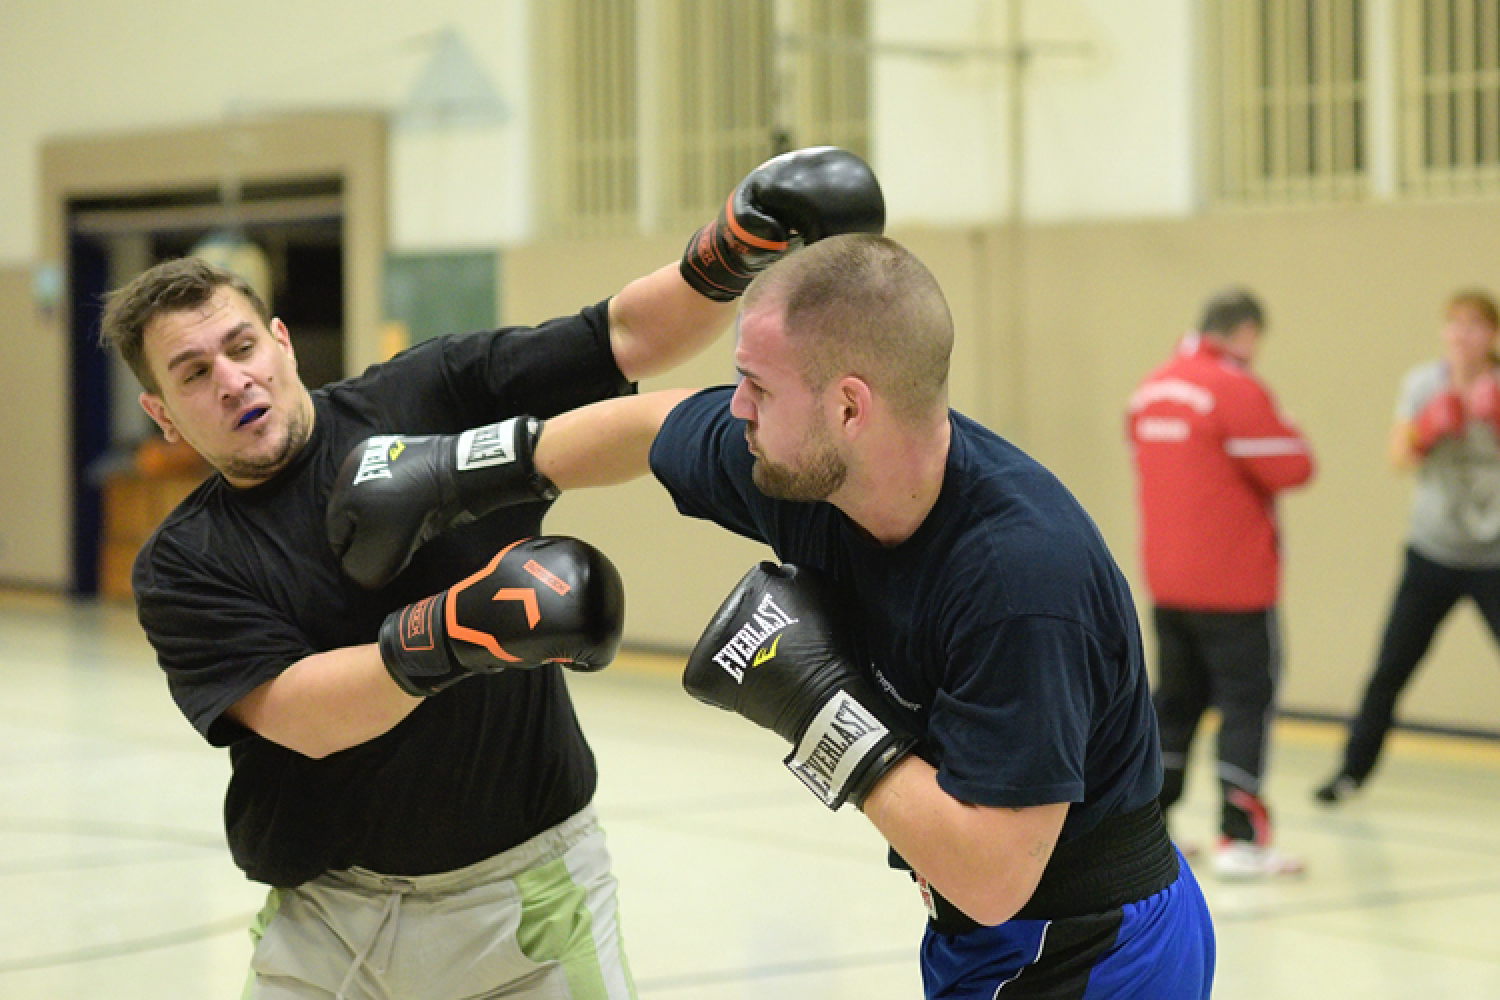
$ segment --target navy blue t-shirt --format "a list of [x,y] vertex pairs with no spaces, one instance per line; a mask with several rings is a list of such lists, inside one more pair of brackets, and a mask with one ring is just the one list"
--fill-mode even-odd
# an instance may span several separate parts
[[912,537],[895,547],[878,545],[831,504],[784,501],[767,497],[755,487],[743,423],[730,414],[731,388],[700,392],[670,413],[651,450],[651,466],[683,514],[708,520],[771,546],[781,560],[822,570],[845,589],[858,613],[860,657],[877,684],[920,736],[919,754],[937,769],[939,786],[961,802],[1007,808],[1071,802],[1060,840],[1072,840],[1110,817],[1147,806],[1161,786],[1159,748],[1138,622],[1128,586],[1088,513],[1050,472],[1005,440],[955,411],[943,487],[935,506]]

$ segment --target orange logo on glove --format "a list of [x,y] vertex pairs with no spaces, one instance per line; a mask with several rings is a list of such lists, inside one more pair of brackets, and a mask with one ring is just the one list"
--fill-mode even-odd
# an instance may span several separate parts
[[537,579],[561,596],[566,596],[571,590],[570,585],[532,559],[527,562],[523,568]]
[[[484,568],[451,588],[445,607],[445,618],[450,639],[459,639],[478,645],[499,660],[512,663],[520,662],[520,658],[509,653],[502,648],[494,636],[460,624],[456,617],[457,595],[476,582],[489,576],[507,554],[524,539],[519,539],[499,552]],[[540,618],[534,591],[505,588],[498,591],[492,599],[530,599],[527,605],[528,620],[532,629]]]
[[526,612],[529,628],[534,629],[540,620],[540,613],[535,589],[529,588],[502,588],[497,591],[492,600],[496,601],[505,600],[518,600],[522,602]]

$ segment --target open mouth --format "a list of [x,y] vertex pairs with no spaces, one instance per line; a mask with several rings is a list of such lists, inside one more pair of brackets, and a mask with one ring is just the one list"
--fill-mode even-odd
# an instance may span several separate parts
[[241,416],[236,425],[236,428],[242,428],[258,420],[268,412],[269,407],[265,406],[261,406],[250,409]]

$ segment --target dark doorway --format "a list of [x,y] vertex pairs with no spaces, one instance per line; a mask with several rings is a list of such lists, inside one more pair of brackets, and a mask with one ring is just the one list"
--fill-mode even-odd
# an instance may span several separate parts
[[70,356],[71,364],[73,500],[72,593],[91,594],[97,593],[101,518],[100,493],[96,479],[89,475],[109,450],[109,360],[98,347],[99,320],[109,275],[107,250],[99,240],[75,232],[70,239],[69,263],[71,306]]

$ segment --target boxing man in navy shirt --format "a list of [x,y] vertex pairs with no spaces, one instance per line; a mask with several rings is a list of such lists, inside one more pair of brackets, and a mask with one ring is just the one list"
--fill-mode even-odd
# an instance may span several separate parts
[[753,568],[723,603],[690,657],[684,680],[691,694],[779,732],[792,746],[786,764],[826,806],[854,803],[889,842],[893,866],[910,870],[931,917],[921,950],[928,997],[1006,996],[1200,998],[1209,996],[1214,962],[1213,926],[1192,872],[1168,839],[1157,803],[1162,770],[1138,624],[1129,589],[1093,522],[1058,480],[1023,452],[946,405],[952,321],[940,288],[921,262],[889,238],[847,234],[793,253],[758,277],[742,302],[736,357],[740,383],[691,395],[673,391],[587,406],[547,421],[534,453],[536,468],[562,489],[605,484],[652,470],[684,512],[769,544],[782,562]]

